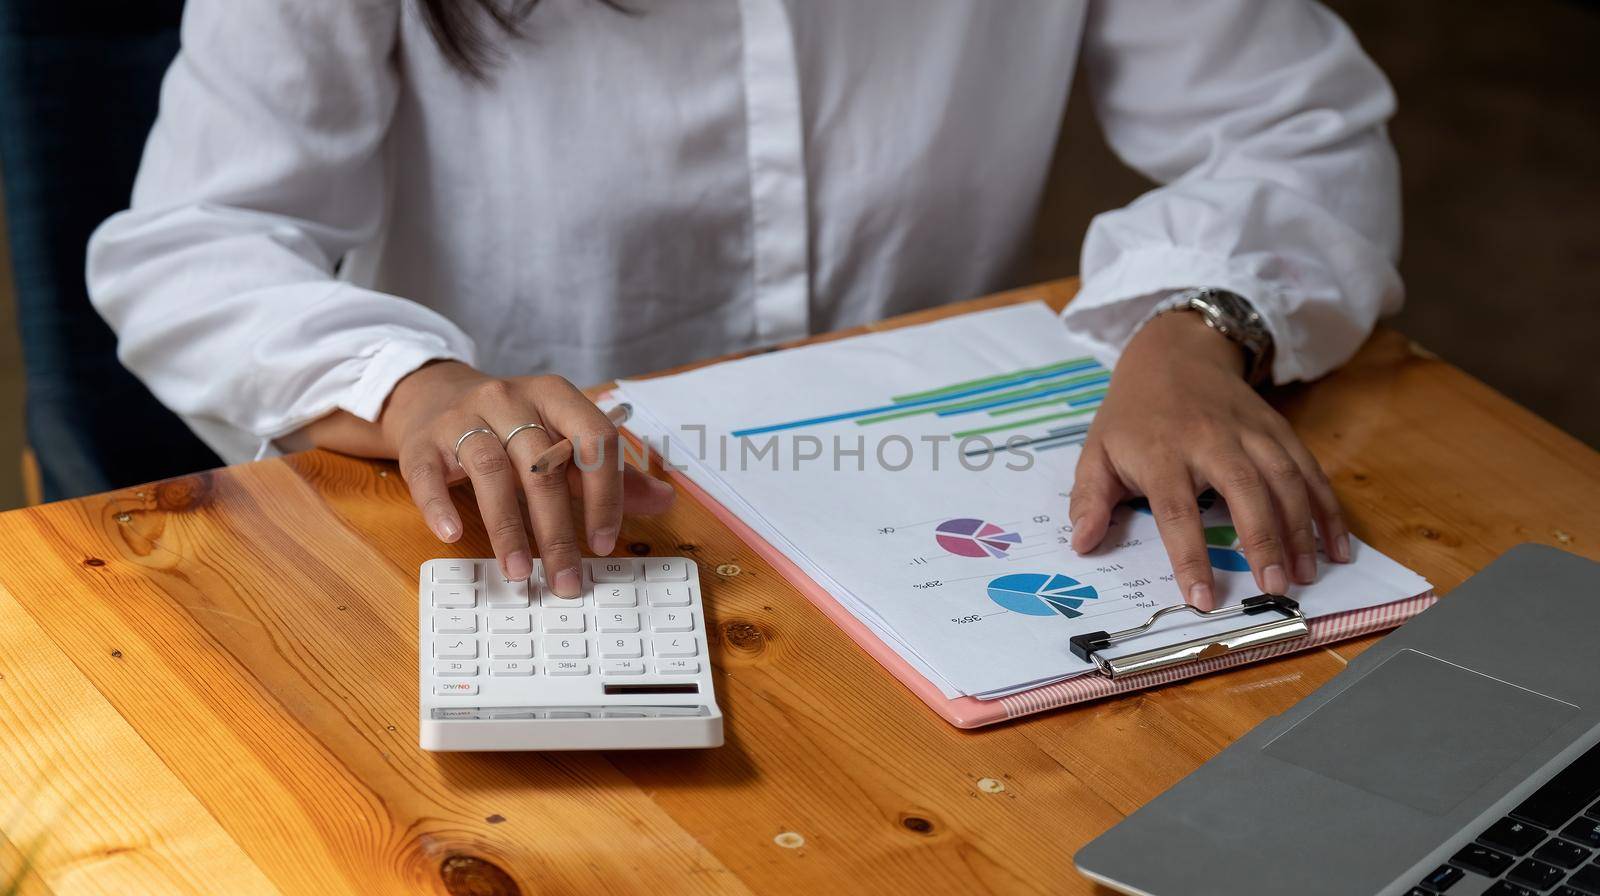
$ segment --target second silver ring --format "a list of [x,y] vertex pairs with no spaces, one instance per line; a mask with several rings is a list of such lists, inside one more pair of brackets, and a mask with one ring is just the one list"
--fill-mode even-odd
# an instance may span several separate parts
[[502,441],[504,446],[508,446],[512,439],[524,430],[536,429],[544,432],[548,438],[551,435],[548,429],[542,425],[537,423],[525,423],[516,427],[507,434]]
[[475,434],[486,434],[497,437],[495,433],[490,429],[481,427],[476,427],[465,432],[456,440],[453,451],[457,466],[465,469],[459,456],[459,450],[463,443],[471,436]]

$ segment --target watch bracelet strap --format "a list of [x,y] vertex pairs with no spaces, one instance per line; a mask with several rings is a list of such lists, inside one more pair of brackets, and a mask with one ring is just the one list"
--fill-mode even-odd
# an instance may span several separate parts
[[[1180,291],[1160,303],[1147,320],[1175,311],[1194,311],[1211,327],[1240,348],[1244,356],[1245,366],[1243,377],[1253,388],[1269,383],[1274,350],[1271,333],[1265,329],[1264,319],[1249,300],[1236,293],[1218,288],[1198,287]],[[1201,299],[1216,307],[1228,304],[1241,306],[1248,319],[1229,321],[1196,304],[1195,299]],[[1252,345],[1246,331],[1253,327],[1259,330],[1259,346]],[[1225,300],[1218,301],[1220,296],[1227,296]]]

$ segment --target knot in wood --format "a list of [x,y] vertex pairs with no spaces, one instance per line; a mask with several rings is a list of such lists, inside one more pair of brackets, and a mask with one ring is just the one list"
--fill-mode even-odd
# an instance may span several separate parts
[[454,896],[520,896],[521,890],[509,874],[497,865],[479,857],[461,854],[446,856],[440,867],[440,876],[447,892]]
[[723,641],[729,647],[746,653],[759,653],[765,649],[767,637],[760,627],[751,622],[743,620],[734,620],[723,624]]
[[208,503],[212,495],[212,473],[201,473],[194,475],[176,478],[156,484],[154,498],[156,506],[161,510],[169,512],[183,512],[201,507]]
[[906,814],[901,816],[900,820],[903,827],[917,834],[926,835],[932,834],[934,830],[934,824],[926,818],[915,815]]

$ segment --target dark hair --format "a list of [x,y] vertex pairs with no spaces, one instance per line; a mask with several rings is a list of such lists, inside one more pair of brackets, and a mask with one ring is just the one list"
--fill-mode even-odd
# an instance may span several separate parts
[[[499,57],[491,36],[485,33],[485,21],[512,37],[521,35],[521,23],[541,0],[418,0],[429,30],[446,58],[458,70],[475,79],[484,79]],[[631,13],[629,9],[615,0],[599,0],[602,4],[618,12]]]
[[484,18],[508,34],[517,35],[522,21],[540,0],[513,0],[508,4],[495,0],[418,0],[430,31],[447,60],[460,71],[474,78],[484,78],[497,57],[491,38],[484,31]]

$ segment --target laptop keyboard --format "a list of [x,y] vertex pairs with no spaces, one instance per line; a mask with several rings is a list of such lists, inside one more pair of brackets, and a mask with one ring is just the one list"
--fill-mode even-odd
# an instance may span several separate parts
[[1444,893],[1458,896],[1600,896],[1600,745],[1595,746],[1564,769],[1509,814],[1484,830],[1479,836],[1409,891],[1408,896],[1432,896]]

